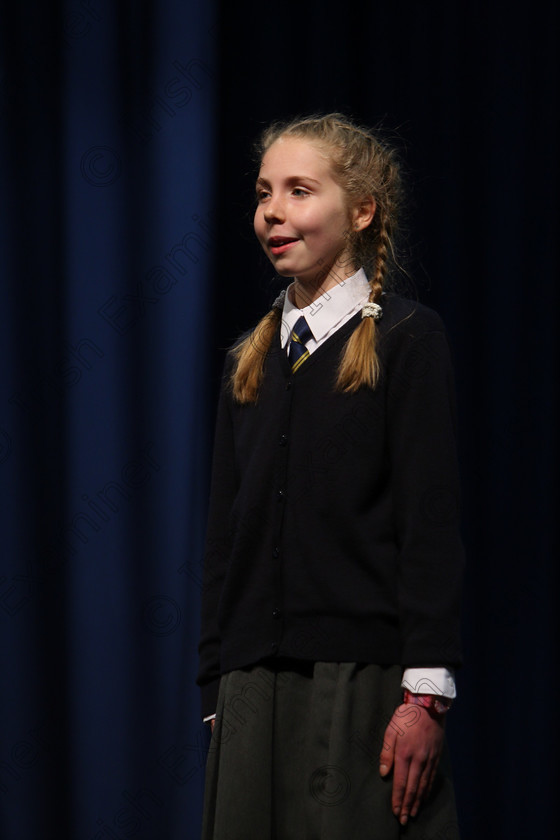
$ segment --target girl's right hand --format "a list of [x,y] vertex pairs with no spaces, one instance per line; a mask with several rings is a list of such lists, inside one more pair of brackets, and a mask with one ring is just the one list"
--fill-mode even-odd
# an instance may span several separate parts
[[215,718],[210,721],[211,731],[212,735],[213,733],[215,722]]

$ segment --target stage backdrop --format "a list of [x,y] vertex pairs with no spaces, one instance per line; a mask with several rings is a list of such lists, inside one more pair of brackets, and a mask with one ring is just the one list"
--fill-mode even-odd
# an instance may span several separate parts
[[24,3],[2,11],[2,240],[0,261],[3,282],[1,432],[2,445],[1,688],[0,692],[2,840],[124,838],[195,838],[198,832],[205,743],[194,680],[200,585],[199,571],[211,432],[208,407],[215,385],[207,374],[211,261],[218,241],[212,217],[215,158],[215,85],[217,76],[213,5],[167,0],[142,3],[75,0],[67,3]]
[[459,675],[459,698],[448,721],[463,840],[540,837],[552,832],[557,785],[558,730],[554,723],[557,648],[558,370],[558,217],[557,6],[538,1],[527,8],[496,2],[286,3],[72,0],[44,4],[33,0],[0,12],[0,237],[1,307],[0,476],[2,480],[0,594],[0,835],[3,840],[135,838],[139,840],[197,840],[207,733],[199,720],[195,679],[202,548],[214,406],[224,348],[267,307],[280,285],[258,250],[251,228],[254,166],[249,147],[269,119],[338,108],[369,124],[380,122],[406,158],[410,187],[408,231],[408,291],[440,311],[449,329],[456,359],[464,497],[464,533],[468,556],[464,628],[466,665]]

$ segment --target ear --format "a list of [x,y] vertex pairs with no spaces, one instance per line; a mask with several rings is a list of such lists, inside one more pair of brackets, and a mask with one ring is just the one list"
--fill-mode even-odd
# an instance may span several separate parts
[[376,202],[373,196],[366,196],[356,205],[352,211],[351,217],[352,219],[352,226],[354,231],[361,231],[369,226],[375,214],[376,208]]

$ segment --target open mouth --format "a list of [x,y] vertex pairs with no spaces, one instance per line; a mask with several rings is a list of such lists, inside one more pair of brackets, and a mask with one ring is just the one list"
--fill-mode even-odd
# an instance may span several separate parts
[[289,250],[299,241],[297,238],[287,237],[271,237],[268,242],[270,250],[273,255],[278,255],[284,253]]

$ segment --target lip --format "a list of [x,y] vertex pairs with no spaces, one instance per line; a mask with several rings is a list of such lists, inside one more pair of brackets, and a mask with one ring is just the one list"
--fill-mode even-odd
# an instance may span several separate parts
[[271,253],[275,256],[285,253],[291,249],[299,240],[294,237],[285,237],[277,236],[275,237],[271,237],[268,241],[268,245]]

